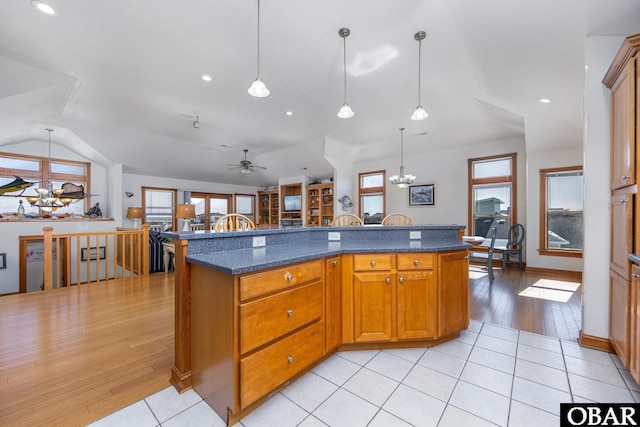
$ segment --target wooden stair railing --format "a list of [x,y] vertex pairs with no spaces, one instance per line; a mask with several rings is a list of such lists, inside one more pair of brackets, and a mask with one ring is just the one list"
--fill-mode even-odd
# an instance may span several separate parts
[[[44,253],[44,290],[50,290],[56,287],[63,287],[75,284],[98,282],[149,274],[149,227],[145,224],[141,230],[119,228],[113,232],[76,233],[68,234],[53,234],[53,227],[43,227]],[[20,243],[20,254],[21,263],[26,261],[26,243]],[[53,257],[54,251],[56,255],[55,262]]]

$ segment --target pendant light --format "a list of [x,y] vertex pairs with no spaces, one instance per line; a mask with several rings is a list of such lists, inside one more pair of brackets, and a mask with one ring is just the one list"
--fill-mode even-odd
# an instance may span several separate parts
[[400,128],[401,136],[401,159],[400,174],[389,177],[389,179],[393,185],[395,185],[399,188],[406,188],[415,181],[416,177],[413,175],[408,174],[406,175],[404,174],[403,157],[403,134],[404,128]]
[[350,36],[350,31],[347,27],[339,29],[339,34],[343,39],[343,54],[344,76],[344,102],[337,115],[340,118],[352,118],[355,114],[351,108],[347,103],[346,72],[346,37]]
[[248,93],[252,96],[256,97],[261,98],[269,96],[270,92],[266,87],[266,86],[260,79],[260,0],[258,0],[257,30],[257,77],[248,90]]
[[414,38],[418,41],[419,45],[418,73],[418,105],[411,117],[411,120],[417,121],[426,119],[429,115],[424,109],[421,105],[420,99],[421,93],[421,42],[426,38],[426,34],[424,31],[420,31],[414,34]]

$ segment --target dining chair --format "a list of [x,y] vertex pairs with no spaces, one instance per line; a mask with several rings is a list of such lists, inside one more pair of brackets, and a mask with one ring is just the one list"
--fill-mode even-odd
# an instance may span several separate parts
[[[505,270],[507,264],[514,262],[518,262],[520,271],[524,269],[523,258],[522,254],[523,248],[523,241],[525,237],[525,229],[522,224],[516,223],[510,227],[508,240],[506,246],[495,246],[495,252],[502,254],[502,269]],[[517,261],[510,258],[513,256],[517,256]]]
[[494,282],[493,263],[493,256],[496,237],[496,233],[497,227],[493,227],[490,232],[491,233],[490,242],[488,247],[487,252],[469,252],[469,260],[475,263],[479,263],[486,264],[489,278],[490,284]]
[[249,218],[241,214],[235,213],[230,213],[219,218],[216,222],[212,230],[217,231],[240,231],[251,230],[255,229],[255,225],[253,221]]
[[332,222],[331,226],[363,226],[363,220],[355,214],[348,213],[344,213],[335,217]]
[[392,213],[384,217],[382,221],[382,225],[386,226],[403,225],[413,225],[414,223],[413,219],[407,215],[402,213]]

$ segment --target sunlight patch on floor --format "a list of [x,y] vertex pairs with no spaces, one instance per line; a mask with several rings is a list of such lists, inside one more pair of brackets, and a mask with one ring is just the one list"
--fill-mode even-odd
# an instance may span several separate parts
[[553,301],[562,302],[566,302],[570,299],[574,292],[568,291],[555,289],[551,289],[542,287],[530,286],[518,294],[519,296],[542,299]]
[[469,278],[472,279],[480,279],[485,277],[489,274],[488,273],[485,269],[484,271],[480,270],[470,270],[469,273]]
[[551,289],[567,291],[574,292],[580,287],[581,283],[556,280],[544,279],[540,279],[531,286],[536,287]]

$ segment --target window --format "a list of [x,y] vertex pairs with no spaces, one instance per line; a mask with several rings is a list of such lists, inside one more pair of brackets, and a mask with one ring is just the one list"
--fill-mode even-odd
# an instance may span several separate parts
[[582,166],[547,169],[540,169],[540,255],[581,257],[583,245],[583,188],[584,184]]
[[177,204],[177,190],[173,189],[148,187],[142,187],[143,199],[143,209],[144,215],[143,222],[150,225],[160,225],[163,231],[176,230],[175,212],[175,208]]
[[212,226],[214,226],[217,220],[231,211],[231,196],[227,194],[192,192],[190,199],[190,203],[195,205],[196,219],[192,221],[192,224],[203,224],[202,229],[210,230]]
[[385,171],[374,171],[374,172],[359,173],[359,194],[360,202],[359,206],[360,212],[360,216],[363,220],[365,224],[381,224],[385,214]]
[[517,222],[516,208],[515,203],[517,191],[516,178],[516,153],[503,155],[478,158],[468,160],[469,173],[469,217],[468,234],[487,237],[491,229],[496,227],[496,238],[506,243],[511,225]]
[[254,215],[255,195],[239,194],[235,194],[235,209],[236,213],[242,214],[248,217],[255,223],[257,221]]
[[[37,196],[36,188],[44,187],[50,179],[55,189],[61,188],[62,184],[70,182],[76,185],[83,185],[85,193],[90,194],[90,163],[33,156],[7,153],[0,153],[0,186],[8,184],[15,180],[17,176],[29,182],[34,182],[32,186],[27,188],[22,192],[12,192],[7,195],[15,195],[15,197],[0,197],[0,212],[16,212],[20,200],[22,199],[26,214],[39,215],[39,208],[31,206],[25,196]],[[88,198],[74,200],[69,206],[61,208],[57,211],[63,213],[82,214],[89,210],[90,202]]]

